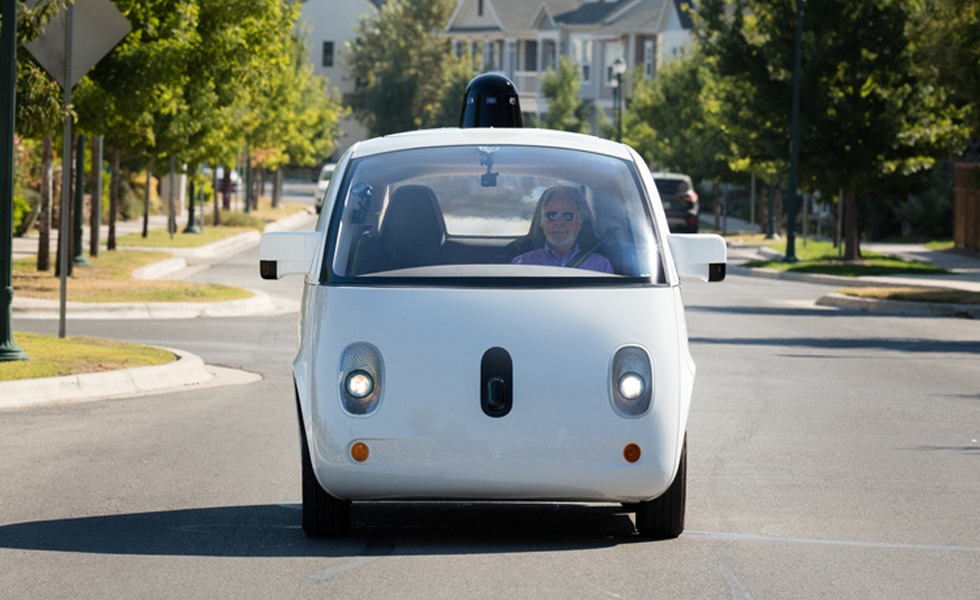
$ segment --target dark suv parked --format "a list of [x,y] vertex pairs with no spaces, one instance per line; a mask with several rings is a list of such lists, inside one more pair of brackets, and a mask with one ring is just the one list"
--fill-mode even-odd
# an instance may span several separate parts
[[698,196],[694,189],[691,178],[686,175],[670,173],[652,173],[661,198],[671,232],[678,233],[698,233],[699,209]]

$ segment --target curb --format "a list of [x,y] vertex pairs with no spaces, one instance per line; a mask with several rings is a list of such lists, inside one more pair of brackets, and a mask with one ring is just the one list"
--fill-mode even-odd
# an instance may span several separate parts
[[0,410],[43,405],[50,405],[124,397],[134,397],[180,390],[185,391],[190,387],[206,387],[210,385],[228,385],[250,383],[262,379],[257,374],[205,365],[202,359],[185,351],[163,348],[175,354],[177,360],[164,365],[140,367],[121,370],[46,378],[0,382]]
[[132,273],[132,278],[139,280],[156,280],[164,278],[166,276],[179,271],[187,267],[187,261],[183,258],[171,258],[135,269]]
[[820,298],[816,301],[817,305],[880,313],[897,315],[931,317],[949,317],[971,319],[980,319],[980,306],[943,303],[935,303],[878,299],[859,298],[838,293],[831,293]]
[[[67,302],[66,311],[72,319],[185,319],[203,317],[224,317],[275,313],[278,309],[267,293],[255,290],[248,290],[254,295],[250,298],[208,303],[177,302],[129,303],[95,303]],[[60,318],[60,301],[54,300],[24,298],[16,299],[11,311],[21,318],[38,319],[53,319]]]
[[[878,299],[853,297],[834,292],[816,299],[816,305],[888,314],[930,317],[950,317],[974,319],[980,319],[980,306]],[[941,287],[944,282],[926,283],[918,284],[906,281],[890,283],[877,279],[873,281],[856,278],[846,278],[820,274],[792,273],[769,269],[751,268],[734,265],[728,265],[729,273],[745,276],[777,280],[785,280],[853,288],[858,287],[885,287],[890,286],[935,288]]]

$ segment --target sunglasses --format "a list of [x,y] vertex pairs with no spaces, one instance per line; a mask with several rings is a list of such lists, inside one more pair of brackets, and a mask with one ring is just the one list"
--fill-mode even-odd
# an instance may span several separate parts
[[558,220],[560,215],[562,220],[566,222],[570,222],[574,221],[576,217],[576,213],[568,211],[560,213],[556,211],[549,211],[544,214],[545,218],[549,221],[553,222]]

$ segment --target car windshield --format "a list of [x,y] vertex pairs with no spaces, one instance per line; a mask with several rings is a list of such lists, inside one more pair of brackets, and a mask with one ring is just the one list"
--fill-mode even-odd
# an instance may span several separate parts
[[511,278],[517,286],[546,280],[591,285],[644,282],[662,284],[664,277],[648,205],[632,163],[602,154],[555,147],[501,146],[431,147],[372,155],[352,160],[332,213],[324,272],[326,281],[383,283],[411,279],[467,281]]

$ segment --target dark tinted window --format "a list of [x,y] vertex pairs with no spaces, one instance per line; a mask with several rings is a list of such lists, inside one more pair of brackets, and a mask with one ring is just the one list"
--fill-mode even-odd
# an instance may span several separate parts
[[656,179],[655,181],[658,191],[662,194],[679,194],[689,191],[689,186],[686,181],[674,179]]

